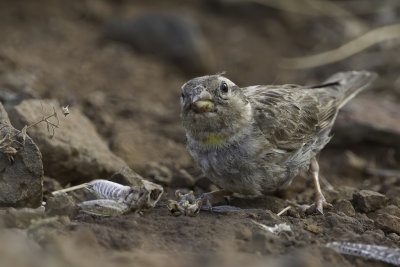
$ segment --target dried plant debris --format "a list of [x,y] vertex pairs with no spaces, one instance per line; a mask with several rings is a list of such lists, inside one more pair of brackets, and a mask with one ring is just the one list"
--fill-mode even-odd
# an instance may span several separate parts
[[164,191],[163,187],[159,185],[146,180],[142,180],[143,188],[149,193],[143,207],[144,211],[145,210],[151,209],[155,207],[157,203],[160,199]]
[[[42,122],[46,122],[47,129],[50,134],[51,139],[55,133],[55,129],[59,127],[59,122],[55,108],[53,106],[53,113],[49,115],[44,115],[41,119],[36,122],[29,125],[25,125],[22,129],[13,134],[9,133],[0,138],[0,151],[6,155],[10,161],[10,162],[14,162],[14,157],[18,152],[24,148],[26,138],[28,129],[37,125]],[[3,124],[0,129],[8,126],[7,124]]]
[[142,186],[126,186],[113,182],[99,179],[91,182],[65,189],[53,192],[53,196],[62,192],[67,192],[82,188],[86,189],[95,195],[99,199],[85,201],[78,204],[78,205],[83,212],[94,215],[103,216],[116,216],[125,214],[129,212],[140,212],[148,209],[154,207],[161,197],[163,191],[162,187],[153,184],[149,182],[146,184],[144,180]]
[[177,216],[183,215],[188,216],[195,216],[199,213],[203,203],[203,199],[199,198],[196,198],[192,190],[190,192],[186,194],[182,194],[178,189],[175,193],[175,195],[178,200],[178,201],[173,200],[169,200],[168,209],[172,215]]
[[[26,128],[30,128],[42,122],[45,122],[47,127],[47,130],[50,134],[50,138],[53,138],[55,134],[55,129],[59,127],[59,120],[57,114],[57,113],[54,107],[52,107],[53,109],[53,113],[50,115],[43,115],[42,119],[37,122],[30,125]],[[54,120],[52,123],[51,119],[54,118]],[[42,109],[43,111],[43,106]]]
[[262,229],[266,231],[270,232],[274,234],[278,234],[282,232],[291,232],[292,230],[290,226],[291,225],[285,224],[287,223],[276,224],[272,227],[265,225],[261,223],[259,223],[253,220],[251,220],[254,224],[258,226]]
[[317,67],[336,62],[341,61],[358,53],[378,43],[387,41],[391,40],[395,40],[400,38],[399,32],[400,28],[400,24],[395,24],[391,25],[388,25],[373,29],[356,38],[345,44],[339,47],[332,50],[309,56],[302,57],[296,58],[286,58],[282,60],[281,66],[285,68],[295,69],[310,68]]
[[400,249],[395,249],[383,246],[371,245],[358,243],[342,242],[332,242],[327,244],[327,246],[336,250],[337,252],[350,255],[359,256],[370,258],[389,263],[395,265],[400,266]]
[[291,209],[291,206],[288,206],[282,210],[278,213],[277,212],[277,216],[281,216],[282,215],[287,211]]
[[193,217],[198,215],[201,210],[208,211],[216,213],[224,214],[241,213],[264,213],[265,211],[261,209],[242,209],[238,207],[228,205],[224,205],[214,206],[211,204],[218,202],[218,198],[224,197],[224,190],[220,190],[214,191],[207,193],[202,194],[200,197],[196,198],[192,190],[188,194],[184,194],[178,190],[175,193],[177,200],[169,200],[169,204],[167,206],[168,209],[173,216],[179,216],[181,215]]
[[[22,131],[18,131],[15,133],[7,132],[0,140],[0,151],[6,155],[10,162],[14,162],[14,157],[18,152],[19,151],[23,149],[25,140],[26,138],[26,127],[24,127]],[[2,125],[1,129],[2,129],[9,126],[7,125]]]
[[62,112],[65,117],[70,114],[69,110],[69,106],[68,105],[64,107],[62,107]]

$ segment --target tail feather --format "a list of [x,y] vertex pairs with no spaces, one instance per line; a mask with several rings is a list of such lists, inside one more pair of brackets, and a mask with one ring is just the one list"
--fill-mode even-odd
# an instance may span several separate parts
[[326,84],[336,84],[336,86],[331,86],[331,88],[338,90],[340,102],[338,107],[339,109],[342,107],[356,95],[367,87],[373,81],[377,78],[377,74],[372,72],[364,71],[351,71],[347,72],[343,72],[337,73],[332,76],[323,83]]

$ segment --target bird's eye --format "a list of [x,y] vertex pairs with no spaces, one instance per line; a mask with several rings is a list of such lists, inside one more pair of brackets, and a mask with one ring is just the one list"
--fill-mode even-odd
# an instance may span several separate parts
[[227,84],[224,82],[220,85],[220,90],[225,93],[227,93],[229,89]]
[[183,99],[185,97],[184,93],[181,93],[181,98]]

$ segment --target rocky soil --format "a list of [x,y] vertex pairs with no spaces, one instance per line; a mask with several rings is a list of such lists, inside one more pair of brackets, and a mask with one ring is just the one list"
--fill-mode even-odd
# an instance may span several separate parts
[[[334,49],[371,29],[398,22],[400,7],[395,2],[370,0],[368,5],[357,5],[357,1],[331,1],[320,9],[306,1],[300,6],[294,1],[289,5],[279,5],[277,1],[158,1],[100,1],[96,0],[74,1],[5,1],[0,2],[0,140],[0,265],[13,266],[226,266],[390,266],[379,261],[340,254],[325,245],[330,242],[346,241],[400,248],[400,82],[397,71],[400,66],[398,39],[382,42],[343,60],[326,65],[321,63],[314,68],[295,69],[295,65],[288,66],[284,58],[307,56]],[[175,190],[194,191],[196,195],[217,189],[194,164],[185,147],[185,134],[179,119],[179,99],[182,83],[195,76],[227,71],[226,76],[241,86],[260,84],[301,83],[315,85],[337,71],[365,69],[377,72],[380,77],[370,88],[344,107],[337,119],[332,141],[321,154],[319,160],[324,181],[323,185],[326,199],[334,205],[322,215],[308,215],[298,211],[297,206],[312,203],[314,190],[311,179],[305,175],[297,177],[288,189],[261,197],[235,196],[220,202],[240,208],[241,212],[217,212],[201,211],[197,217],[172,216],[167,209],[168,200],[175,199]],[[76,204],[94,197],[82,189],[55,197],[50,192],[97,179],[110,179],[118,183],[131,185],[143,178],[163,186],[164,193],[154,209],[112,217],[103,217],[81,213]],[[290,227],[290,231],[271,233],[261,225],[272,227],[284,223]],[[61,108],[69,105],[70,114],[64,117]],[[289,210],[278,216],[288,205]]]

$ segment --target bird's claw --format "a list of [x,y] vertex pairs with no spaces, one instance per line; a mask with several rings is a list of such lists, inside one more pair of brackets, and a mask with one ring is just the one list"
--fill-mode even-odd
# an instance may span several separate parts
[[333,205],[326,201],[326,200],[322,193],[317,193],[314,204],[308,205],[304,205],[300,206],[300,210],[305,212],[307,214],[318,214],[322,215],[324,214],[323,209],[326,208],[331,208],[334,206]]

